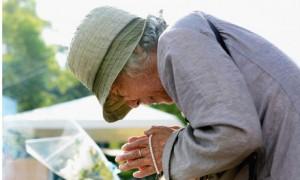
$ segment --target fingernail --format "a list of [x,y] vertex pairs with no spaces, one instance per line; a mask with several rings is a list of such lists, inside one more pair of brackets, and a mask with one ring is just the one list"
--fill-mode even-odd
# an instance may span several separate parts
[[121,150],[124,150],[126,148],[127,144],[128,143],[124,144],[121,148]]
[[121,158],[118,156],[116,156],[115,161],[118,162],[119,162]]
[[140,178],[140,174],[139,171],[134,173],[133,172],[133,177],[138,178]]

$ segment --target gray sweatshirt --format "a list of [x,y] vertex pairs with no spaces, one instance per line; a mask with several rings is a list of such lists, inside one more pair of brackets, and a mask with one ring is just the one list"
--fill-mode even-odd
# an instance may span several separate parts
[[[161,36],[158,43],[158,68],[161,80],[165,89],[189,121],[189,125],[173,134],[166,143],[163,154],[163,171],[166,179],[181,180],[197,178],[209,175],[209,179],[228,180],[248,180],[248,163],[244,160],[253,152],[258,152],[256,167],[258,180],[299,180],[300,176],[300,70],[283,52],[261,37],[245,29],[200,12],[194,12],[184,17],[168,28]],[[207,19],[213,23],[220,32],[232,56],[231,58],[221,47],[208,24]]]

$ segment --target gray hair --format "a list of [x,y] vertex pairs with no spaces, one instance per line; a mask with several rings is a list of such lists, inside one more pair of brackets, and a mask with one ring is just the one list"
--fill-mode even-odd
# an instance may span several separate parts
[[167,25],[163,18],[162,17],[158,17],[151,15],[149,15],[146,20],[146,23],[144,32],[139,43],[130,57],[127,63],[123,69],[122,74],[123,72],[132,77],[142,72],[147,66],[151,61],[150,60],[149,55],[151,51],[152,50],[157,47],[158,40],[163,31],[166,29]]

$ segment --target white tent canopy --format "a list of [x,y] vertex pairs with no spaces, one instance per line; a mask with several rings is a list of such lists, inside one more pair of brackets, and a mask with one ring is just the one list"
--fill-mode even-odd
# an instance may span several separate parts
[[9,115],[4,117],[4,127],[7,128],[11,127],[16,128],[23,128],[46,129],[52,129],[61,128],[66,120],[74,120],[81,124],[83,128],[93,129],[100,128],[148,128],[154,125],[162,125],[167,126],[176,125],[180,126],[181,124],[175,116],[171,115],[149,107],[141,105],[141,106],[137,108],[132,110],[123,120],[113,123],[108,123],[103,119],[102,112],[102,107],[98,102],[95,96],[89,96],[83,98],[55,105],[48,107],[35,109],[30,111],[24,112],[14,115]]

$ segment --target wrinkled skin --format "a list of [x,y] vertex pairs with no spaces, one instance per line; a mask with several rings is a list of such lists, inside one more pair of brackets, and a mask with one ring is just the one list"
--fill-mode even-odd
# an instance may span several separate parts
[[146,68],[140,73],[133,77],[130,76],[125,73],[121,73],[117,78],[113,84],[110,94],[122,97],[125,101],[130,107],[135,108],[140,104],[147,104],[160,103],[169,104],[173,102],[172,100],[166,92],[162,84],[158,74],[157,65],[156,52],[152,52],[150,55],[150,62]]
[[[162,160],[163,150],[166,143],[169,137],[172,133],[180,128],[176,126],[172,127],[158,126],[152,126],[149,130],[145,131],[145,136],[133,137],[129,138],[127,143],[123,145],[122,149],[124,153],[116,157],[116,161],[122,164],[118,167],[122,170],[125,171],[133,169],[137,169],[139,170],[132,175],[137,178],[142,178],[150,175],[156,173],[153,163],[149,148],[149,136],[152,135],[152,146],[154,154],[158,169],[161,173],[162,169]],[[140,157],[139,149],[142,152]]]

